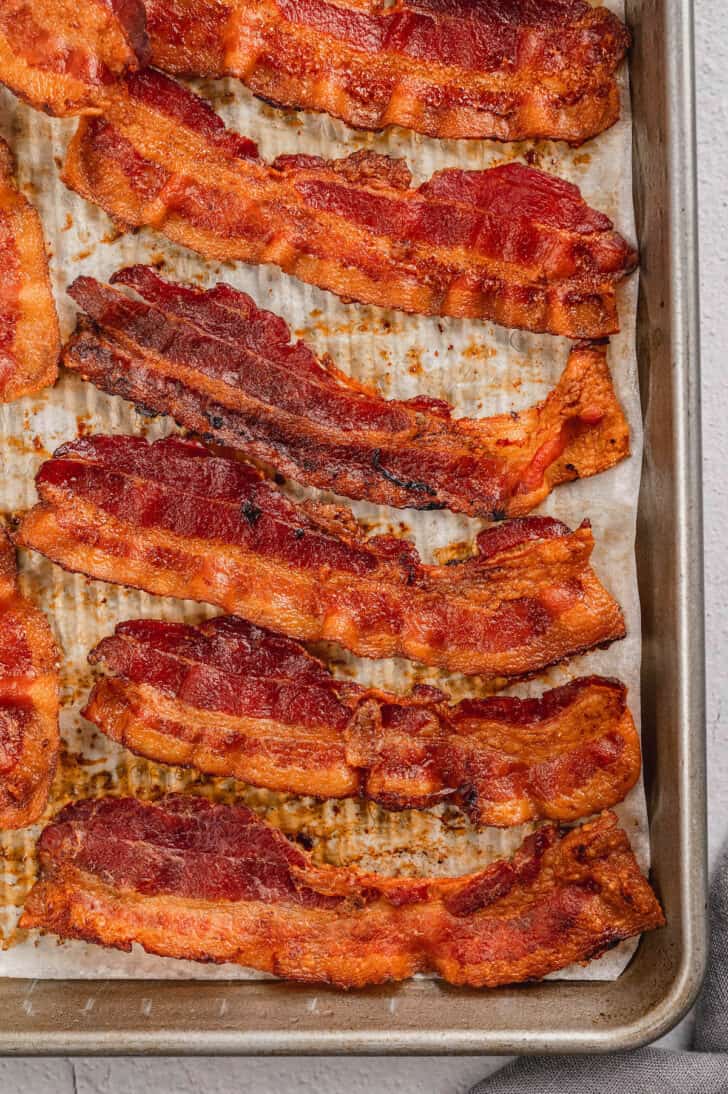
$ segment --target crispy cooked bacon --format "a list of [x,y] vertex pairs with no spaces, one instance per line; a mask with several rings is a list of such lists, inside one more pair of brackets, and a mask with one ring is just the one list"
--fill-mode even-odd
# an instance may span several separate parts
[[406,402],[389,401],[338,372],[328,360],[320,361],[302,342],[292,343],[285,321],[258,308],[250,297],[221,283],[209,292],[164,281],[149,268],[138,266],[115,274],[111,282],[133,288],[143,299],[134,299],[89,277],[78,278],[68,291],[88,316],[64,349],[64,364],[106,391],[133,401],[147,412],[170,414],[181,424],[206,438],[264,460],[298,481],[376,503],[421,509],[448,508],[474,516],[520,516],[535,508],[556,484],[604,471],[629,454],[629,430],[611,383],[604,344],[575,347],[559,384],[544,403],[524,411],[481,420],[453,420],[448,404],[422,396]]
[[500,697],[449,704],[444,694],[421,686],[409,697],[397,697],[338,679],[296,643],[230,615],[197,626],[146,620],[123,622],[90,653],[89,661],[110,673],[96,683],[83,714],[103,732],[132,751],[159,762],[191,766],[208,774],[235,778],[271,789],[326,798],[366,797],[390,809],[426,808],[444,799],[460,806],[476,825],[510,826],[536,819],[573,820],[616,804],[636,782],[640,768],[639,742],[622,683],[599,677],[582,678],[532,699]]
[[40,219],[35,209],[18,190],[14,182],[12,157],[8,147],[0,138],[0,402],[8,402],[53,384],[57,376],[57,364],[60,351],[60,337],[55,307],[50,284],[46,251]]
[[173,74],[238,77],[257,95],[276,104],[326,112],[356,127],[377,130],[394,123],[437,138],[555,138],[578,144],[611,126],[619,117],[620,103],[615,74],[629,45],[629,33],[613,12],[577,0],[401,0],[393,6],[376,0],[367,5],[338,0],[145,0],[154,65]]
[[114,81],[126,72],[138,69],[149,57],[149,44],[145,29],[145,12],[142,0],[0,0],[0,81],[35,108],[56,116],[99,112]]
[[211,803],[200,797],[169,795],[153,805],[132,798],[84,800],[64,808],[40,839],[41,878],[28,897],[20,925],[129,951],[135,942],[156,955],[221,963],[232,962],[295,980],[329,983],[346,988],[403,979],[430,970],[452,983],[484,988],[539,978],[573,963],[598,957],[617,942],[665,923],[659,903],[636,863],[627,838],[610,812],[566,834],[550,823],[526,839],[511,860],[499,860],[479,872],[455,878],[389,878],[345,868],[315,866],[308,855],[245,807]]
[[59,742],[58,717],[59,702],[58,653],[50,628],[43,614],[21,595],[18,588],[14,550],[4,531],[0,527],[0,830],[25,827],[36,821],[45,808],[55,768]]
[[175,436],[152,444],[132,436],[95,436],[65,444],[41,468],[36,480],[41,502],[23,518],[16,540],[71,570],[156,593],[207,602],[299,639],[336,641],[360,655],[377,658],[402,656],[455,671],[503,677],[530,674],[576,653],[624,636],[622,611],[588,565],[594,539],[587,522],[574,532],[552,518],[522,518],[481,531],[473,557],[451,565],[424,565],[412,543],[389,535],[366,538],[349,510],[309,503],[295,504],[246,462],[213,454],[202,445]]
[[304,155],[280,157],[269,165],[260,160],[255,144],[227,129],[210,106],[179,85],[151,70],[128,77],[117,89],[103,118],[83,118],[66,156],[64,179],[73,190],[102,207],[125,227],[148,225],[211,259],[275,264],[286,272],[348,299],[425,314],[492,319],[502,324],[582,338],[599,338],[617,330],[616,283],[636,266],[636,254],[606,216],[588,207],[574,185],[519,163],[510,163],[485,171],[442,170],[415,190],[405,162],[364,151],[335,162]]

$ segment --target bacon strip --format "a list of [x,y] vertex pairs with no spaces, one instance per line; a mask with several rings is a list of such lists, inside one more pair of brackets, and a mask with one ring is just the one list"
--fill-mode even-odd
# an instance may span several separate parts
[[424,314],[492,319],[502,324],[582,338],[600,338],[618,329],[615,284],[636,266],[636,254],[604,215],[588,207],[574,185],[514,162],[485,171],[445,170],[414,190],[405,162],[365,152],[332,162],[309,156],[287,156],[266,165],[252,142],[227,129],[211,108],[183,87],[151,70],[128,77],[117,89],[103,118],[83,118],[66,156],[63,179],[75,191],[100,206],[126,227],[148,225],[211,259],[275,264],[286,272],[347,299]]
[[401,0],[392,7],[377,0],[364,6],[348,0],[145,0],[154,65],[177,75],[237,76],[257,95],[278,105],[326,112],[356,127],[375,130],[394,124],[440,138],[493,138],[510,141],[532,138],[555,138],[578,144],[611,126],[619,117],[620,103],[615,74],[629,45],[629,33],[614,13],[579,0],[492,0]]
[[58,715],[59,704],[58,651],[47,621],[42,613],[19,593],[14,550],[4,531],[0,528],[0,830],[22,828],[35,822],[45,809],[55,768],[59,744]]
[[169,795],[153,805],[132,798],[84,800],[65,807],[39,840],[42,876],[28,897],[20,925],[129,951],[135,942],[157,955],[247,966],[290,979],[354,987],[405,979],[419,972],[434,971],[450,983],[486,987],[540,978],[573,963],[598,957],[619,941],[664,924],[662,910],[611,812],[565,834],[549,823],[527,838],[511,860],[499,860],[479,872],[456,878],[389,878],[344,868],[314,866],[309,856],[245,807],[210,803],[203,798]]
[[0,0],[0,80],[12,91],[37,109],[56,116],[99,112],[114,81],[126,72],[139,68],[149,57],[149,44],[145,29],[144,0]]
[[422,509],[448,508],[474,516],[520,516],[535,508],[557,484],[604,471],[629,454],[629,429],[613,390],[604,345],[582,345],[573,350],[559,384],[544,403],[525,411],[482,420],[452,419],[448,404],[422,396],[406,402],[388,401],[343,375],[300,342],[292,343],[284,320],[257,308],[252,298],[222,283],[207,292],[161,280],[150,268],[138,266],[115,274],[111,282],[133,288],[144,300],[133,299],[88,277],[77,278],[68,291],[88,316],[64,349],[64,364],[106,391],[132,401],[148,412],[170,414],[182,425],[212,440],[266,461],[297,481],[375,503]]
[[159,762],[190,766],[212,775],[235,778],[270,789],[327,798],[366,797],[390,809],[427,808],[444,799],[460,806],[476,825],[508,826],[545,818],[569,821],[617,804],[634,784],[640,771],[640,747],[634,723],[626,704],[626,688],[618,681],[596,677],[578,679],[533,699],[502,697],[448,704],[445,694],[423,687],[405,699],[335,678],[299,644],[231,615],[193,626],[144,619],[122,623],[90,653],[89,663],[102,666],[111,674],[97,681],[83,714],[111,738],[136,753]]
[[583,650],[624,637],[623,613],[588,565],[594,539],[587,522],[574,533],[553,518],[524,518],[481,531],[475,555],[465,561],[445,566],[423,565],[412,543],[392,536],[366,538],[349,511],[315,504],[294,504],[252,466],[226,456],[214,456],[204,446],[173,436],[150,446],[143,438],[96,436],[65,444],[41,468],[36,480],[41,502],[23,518],[16,540],[67,568],[104,580],[139,587],[153,593],[205,601],[302,640],[335,640],[360,655],[375,658],[402,656],[455,671],[496,676],[528,675]]
[[12,157],[8,146],[0,139],[0,402],[8,402],[53,384],[57,376],[57,363],[60,351],[60,337],[55,307],[50,284],[46,251],[40,219],[35,209],[18,190],[14,182]]

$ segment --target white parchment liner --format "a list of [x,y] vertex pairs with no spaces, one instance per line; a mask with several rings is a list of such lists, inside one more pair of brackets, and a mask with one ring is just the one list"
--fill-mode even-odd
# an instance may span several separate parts
[[[52,255],[51,266],[64,335],[72,329],[75,311],[64,289],[80,273],[104,279],[124,264],[164,259],[166,275],[209,285],[223,278],[286,319],[294,331],[356,378],[377,383],[386,396],[405,398],[421,393],[450,400],[459,415],[481,416],[531,406],[554,386],[566,362],[570,343],[564,339],[507,330],[487,323],[414,317],[342,302],[271,268],[209,264],[148,230],[118,238],[109,218],[65,189],[57,172],[75,123],[49,120],[0,90],[0,132],[16,151],[20,184],[40,210]],[[160,599],[64,573],[38,556],[22,552],[23,586],[49,614],[64,652],[63,757],[46,819],[71,797],[111,790],[147,795],[194,784],[214,797],[241,797],[289,833],[303,830],[314,839],[319,861],[357,864],[387,872],[464,873],[516,848],[528,829],[472,831],[455,808],[392,815],[364,802],[318,802],[279,795],[148,763],[109,742],[78,715],[92,680],[85,658],[90,648],[122,619],[144,616],[194,620],[213,613],[198,605]],[[578,183],[588,203],[606,212],[629,240],[635,239],[631,184],[631,123],[625,73],[622,120],[610,131],[576,151],[556,143],[503,145],[489,142],[438,142],[395,129],[384,135],[358,134],[323,116],[278,112],[258,102],[235,81],[197,84],[231,126],[257,140],[264,156],[303,151],[335,158],[363,147],[406,157],[417,183],[443,167],[481,168],[512,158],[523,159]],[[624,608],[629,636],[608,650],[590,653],[511,690],[518,695],[533,694],[582,674],[603,673],[626,681],[635,718],[639,716],[640,619],[634,556],[634,534],[642,445],[634,338],[637,276],[620,289],[621,333],[612,340],[609,359],[614,381],[632,430],[632,457],[603,476],[559,488],[541,508],[575,527],[586,516],[592,521],[596,540],[593,566]],[[21,904],[37,870],[33,845],[41,826],[0,836],[0,927],[6,948],[0,953],[0,975],[39,978],[237,978],[257,975],[229,965],[219,968],[147,956],[137,947],[129,955],[16,931]],[[54,390],[0,409],[1,450],[0,513],[15,514],[35,502],[33,476],[42,459],[81,429],[87,432],[144,432],[152,438],[172,429],[168,423],[141,418],[130,406],[65,373]],[[444,512],[418,514],[354,503],[353,509],[376,529],[411,534],[426,562],[440,546],[473,538],[480,523]],[[354,659],[333,647],[324,651],[335,670],[403,692],[416,680],[440,683],[456,697],[485,691],[482,683],[395,661],[377,663]],[[617,809],[643,869],[649,866],[649,843],[642,781]],[[634,948],[628,942],[587,967],[559,974],[580,979],[612,979],[620,973]]]

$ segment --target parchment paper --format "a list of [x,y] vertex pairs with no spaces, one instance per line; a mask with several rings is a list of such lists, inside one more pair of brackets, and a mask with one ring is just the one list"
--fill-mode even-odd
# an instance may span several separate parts
[[[285,317],[294,331],[356,378],[376,382],[387,397],[407,398],[422,392],[451,401],[459,415],[483,416],[534,404],[555,385],[566,362],[570,343],[563,339],[508,330],[488,323],[420,318],[342,302],[271,268],[209,264],[148,230],[118,238],[109,218],[65,189],[57,172],[75,123],[47,119],[0,90],[0,132],[16,151],[21,185],[40,210],[52,256],[51,266],[64,335],[72,329],[75,311],[64,289],[80,273],[104,279],[126,263],[164,260],[163,274],[208,285],[222,279],[250,293],[258,303]],[[70,798],[107,791],[147,794],[194,785],[215,798],[242,798],[287,832],[304,831],[314,838],[317,860],[386,871],[460,875],[512,851],[529,828],[474,832],[455,808],[396,814],[359,802],[323,802],[276,794],[149,763],[112,744],[78,715],[92,680],[86,653],[121,620],[142,616],[196,620],[213,612],[194,604],[156,598],[68,574],[36,555],[21,553],[23,586],[49,614],[64,652],[63,754],[45,821]],[[475,169],[518,157],[576,182],[589,203],[606,212],[629,240],[635,239],[631,183],[631,124],[625,72],[622,120],[610,131],[576,151],[553,143],[501,145],[489,142],[438,142],[396,129],[382,135],[356,133],[326,117],[277,111],[260,103],[235,81],[195,84],[233,127],[257,140],[265,158],[298,151],[338,157],[363,147],[406,157],[417,183],[446,165]],[[606,651],[591,652],[510,691],[520,695],[534,694],[582,674],[603,673],[626,681],[634,717],[639,718],[640,619],[634,556],[634,533],[642,444],[634,338],[637,280],[635,275],[620,290],[621,333],[612,340],[609,359],[616,388],[631,424],[632,457],[597,478],[558,488],[541,508],[575,527],[586,516],[592,521],[596,540],[593,565],[625,610],[628,637]],[[0,976],[236,979],[256,975],[229,965],[219,968],[147,956],[137,947],[129,956],[83,944],[25,935],[14,926],[37,866],[33,849],[39,827],[0,835],[0,927],[5,948],[0,954]],[[0,409],[0,512],[9,517],[34,503],[33,473],[56,446],[80,432],[143,432],[154,438],[174,428],[167,423],[141,418],[130,406],[65,373],[54,390]],[[480,523],[447,513],[420,514],[353,503],[354,511],[374,528],[412,535],[425,561],[441,546],[474,538]],[[438,683],[457,697],[486,691],[482,680],[448,676],[404,662],[362,662],[331,646],[323,650],[335,671],[405,692],[415,680]],[[649,845],[642,781],[617,809],[643,869],[649,866]],[[581,979],[610,979],[620,974],[635,946],[628,942],[587,967],[558,974]]]

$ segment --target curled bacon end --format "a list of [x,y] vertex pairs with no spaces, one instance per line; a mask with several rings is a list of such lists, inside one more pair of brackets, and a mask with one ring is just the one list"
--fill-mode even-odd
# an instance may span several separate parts
[[286,978],[351,988],[408,978],[419,972],[434,972],[453,984],[486,987],[537,979],[574,963],[599,957],[615,943],[665,923],[659,903],[636,863],[627,838],[610,812],[566,834],[550,823],[529,836],[510,860],[498,860],[478,873],[452,878],[388,878],[348,868],[316,867],[307,854],[245,807],[212,803],[198,797],[168,795],[152,805],[132,798],[84,800],[64,808],[40,839],[41,878],[28,897],[20,925],[129,951],[135,942],[157,955],[248,966]]
[[0,79],[8,88],[35,108],[58,117],[100,112],[113,83],[126,72],[137,70],[149,58],[149,43],[145,27],[146,19],[143,0],[2,0],[0,7]]
[[0,139],[0,402],[8,402],[50,386],[55,382],[60,351],[60,337],[56,312],[49,279],[48,264],[41,222],[36,211],[15,186],[11,153],[6,144]]
[[59,743],[58,717],[59,703],[58,652],[47,619],[19,593],[14,550],[4,531],[0,527],[0,830],[20,828],[35,823],[45,808],[55,768]]
[[68,290],[87,315],[64,350],[64,364],[106,391],[131,400],[147,412],[168,414],[204,438],[248,453],[300,482],[380,504],[421,509],[447,508],[473,516],[521,516],[535,508],[557,484],[604,471],[629,454],[629,428],[614,392],[606,360],[606,344],[583,344],[573,349],[561,380],[544,403],[523,411],[480,420],[452,419],[449,405],[422,397],[406,402],[388,401],[344,376],[300,342],[293,343],[284,320],[258,308],[250,297],[222,283],[208,291],[164,281],[149,267],[138,266],[118,272],[111,281],[135,291],[135,299],[90,277],[79,277]]
[[511,826],[535,819],[574,820],[618,803],[637,780],[640,768],[640,747],[634,723],[626,705],[626,688],[617,681],[596,677],[578,679],[533,699],[502,697],[448,704],[446,695],[425,689],[403,698],[336,679],[299,644],[233,617],[220,617],[197,626],[142,620],[122,623],[90,653],[89,661],[110,673],[96,683],[83,715],[118,743],[157,762],[190,766],[212,775],[235,778],[271,789],[326,798],[366,797],[390,809],[425,808],[446,800],[463,808],[476,825]]
[[402,0],[396,5],[343,3],[339,0],[194,0],[145,0],[155,66],[178,75],[237,76],[257,95],[279,105],[327,112],[355,127],[376,130],[395,124],[439,138],[492,138],[508,141],[536,138],[562,139],[577,145],[613,124],[619,116],[620,105],[615,73],[629,45],[629,31],[611,11],[579,0],[493,0],[479,4],[464,0],[442,3]]
[[405,162],[364,151],[335,162],[304,155],[280,157],[270,165],[262,162],[253,143],[226,128],[219,116],[191,92],[151,69],[128,77],[117,86],[102,118],[84,118],[68,149],[63,178],[69,186],[127,227],[150,226],[211,259],[273,264],[290,274],[348,299],[419,314],[491,319],[504,325],[580,338],[601,338],[619,329],[615,285],[637,265],[636,251],[615,231],[609,218],[588,206],[575,185],[519,163],[508,163],[483,171],[444,170],[415,189]]
[[311,503],[295,504],[251,465],[176,436],[151,444],[136,436],[94,436],[65,444],[41,467],[36,482],[41,501],[21,522],[16,541],[44,554],[67,569],[160,594],[203,601],[299,639],[337,641],[359,655],[378,658],[400,656],[460,672],[499,676],[527,675],[581,651],[624,637],[622,612],[588,565],[594,541],[588,523],[575,531],[547,517],[522,518],[481,531],[472,557],[449,565],[424,565],[411,542],[392,536],[366,537],[349,510]]

